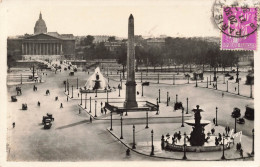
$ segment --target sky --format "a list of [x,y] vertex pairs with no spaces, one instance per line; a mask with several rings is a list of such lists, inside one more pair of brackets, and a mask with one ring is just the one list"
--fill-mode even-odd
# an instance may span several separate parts
[[26,33],[33,34],[35,23],[39,17],[39,13],[41,12],[47,26],[48,32],[57,32],[61,34],[88,35],[112,35],[120,37],[127,37],[127,30],[128,18],[131,13],[133,14],[135,21],[135,34],[145,36],[154,36],[165,35],[174,37],[213,36],[220,36],[220,32],[213,20],[212,15],[212,7],[214,3],[214,0],[171,0],[131,1],[126,0],[120,1],[114,0],[102,1],[104,0],[94,1],[84,1],[80,0],[72,1],[47,0],[43,1],[35,1],[25,0],[21,2],[14,0],[3,0],[2,13],[5,17],[6,22],[5,26],[8,36],[22,35]]

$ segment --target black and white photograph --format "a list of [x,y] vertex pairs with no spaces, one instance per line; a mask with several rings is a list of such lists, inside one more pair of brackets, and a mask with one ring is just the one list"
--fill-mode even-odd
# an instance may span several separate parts
[[255,74],[259,74],[259,44],[260,0],[145,0],[137,1],[123,0],[77,1],[39,0],[3,0],[0,1],[1,63],[1,141],[0,166],[90,166],[122,166],[124,162],[128,166],[188,166],[193,165],[208,166],[258,166],[259,134],[257,111],[255,116],[255,110],[259,96],[259,81]]

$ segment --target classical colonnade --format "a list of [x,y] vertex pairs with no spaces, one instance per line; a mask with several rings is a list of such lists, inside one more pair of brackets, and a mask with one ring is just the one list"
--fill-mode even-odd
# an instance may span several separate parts
[[26,42],[22,44],[22,54],[25,55],[61,55],[62,53],[62,44],[60,43],[34,43]]

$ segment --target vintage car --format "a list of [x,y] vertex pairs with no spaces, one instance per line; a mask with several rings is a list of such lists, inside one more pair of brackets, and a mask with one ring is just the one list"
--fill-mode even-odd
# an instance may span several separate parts
[[225,77],[230,77],[231,76],[228,71],[226,74],[225,72]]
[[53,122],[54,120],[53,115],[49,113],[47,113],[47,115]]
[[73,71],[76,72],[77,72],[77,68],[74,68]]
[[66,71],[67,69],[65,66],[64,70]]
[[244,124],[245,122],[244,118],[239,118],[238,120],[237,118],[237,123],[240,124]]
[[254,105],[247,105],[246,108],[245,114],[245,118],[249,119],[250,120],[254,120]]
[[13,102],[17,102],[17,100],[16,96],[11,96],[11,101]]
[[174,110],[182,109],[183,105],[182,106],[182,102],[176,102],[174,106]]
[[233,109],[233,111],[231,115],[233,118],[239,118],[241,116],[240,109],[236,107]]
[[25,103],[23,104],[22,105],[22,110],[27,110],[27,108],[28,108],[26,103]]
[[143,81],[142,86],[149,86],[149,82],[144,82]]
[[232,80],[235,78],[232,76],[231,76],[227,79]]
[[52,125],[52,123],[50,122],[46,122],[44,125],[44,129],[50,129]]
[[42,120],[42,124],[44,124],[48,122],[49,122],[53,121],[47,116],[43,116]]

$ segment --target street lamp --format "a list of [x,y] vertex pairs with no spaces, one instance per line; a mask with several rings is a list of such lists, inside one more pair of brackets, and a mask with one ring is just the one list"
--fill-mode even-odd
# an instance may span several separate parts
[[159,115],[159,109],[158,98],[156,99],[157,101],[157,110],[156,115]]
[[159,90],[159,104],[160,102],[160,88]]
[[182,107],[182,123],[181,127],[184,127],[184,107]]
[[70,98],[73,98],[73,84],[72,87],[72,97]]
[[208,87],[208,76],[207,78],[207,89]]
[[218,78],[216,76],[216,91],[217,89],[217,80]]
[[119,95],[118,95],[120,98],[120,88],[118,89],[119,91]]
[[149,128],[148,125],[148,111],[146,111],[146,128],[145,126],[146,129]]
[[77,90],[78,88],[78,76],[77,78]]
[[237,117],[235,117],[235,128],[234,133],[238,132],[236,131],[236,127]]
[[158,82],[157,82],[159,85],[159,72],[158,75]]
[[108,102],[108,90],[106,90],[107,94],[107,104]]
[[68,81],[67,88],[68,94],[69,96],[69,83]]
[[196,76],[196,83],[195,87],[198,87],[197,80],[197,74]]
[[224,154],[224,150],[226,149],[224,149],[225,143],[224,144],[225,140],[225,134],[223,132],[223,154],[221,158],[222,160],[226,159]]
[[86,108],[87,99],[87,92],[85,95],[85,110],[87,107]]
[[65,88],[65,93],[66,91],[67,82],[65,80],[64,84]]
[[142,97],[143,95],[143,83],[142,85]]
[[216,107],[216,121],[215,126],[218,126],[217,119],[217,117],[218,107]]
[[142,71],[141,73],[141,84],[142,82]]
[[173,74],[173,85],[175,85],[175,74]]
[[80,92],[81,94],[81,101],[80,105],[82,105],[82,92]]
[[167,92],[167,106],[169,106],[169,92]]
[[187,107],[186,114],[188,114],[188,101],[189,99],[187,97]]
[[154,133],[152,129],[151,134],[151,138],[152,142],[151,151],[150,155],[153,156],[154,155],[154,151],[153,138],[153,133]]
[[133,125],[133,144],[132,149],[136,149],[135,144],[136,146],[135,141],[135,125]]
[[186,160],[187,159],[186,154],[186,132],[184,132],[184,143],[183,148],[184,146],[184,151],[183,160]]
[[112,110],[111,113],[111,126],[110,131],[112,131],[113,130],[112,125]]
[[121,135],[120,139],[123,139],[123,126],[122,128],[123,121],[122,114],[121,116]]
[[92,99],[91,101],[91,95],[90,97],[90,109],[89,113],[91,113],[91,103]]
[[227,93],[228,91],[228,79],[226,83],[227,83]]
[[239,79],[237,83],[238,83],[238,95],[240,95],[239,88]]
[[210,76],[210,86],[211,84],[211,74]]
[[254,128],[252,131],[252,138],[253,140],[252,145],[252,149],[251,156],[255,155],[254,154]]
[[176,94],[176,104],[178,101],[178,94]]
[[96,112],[97,101],[95,99],[95,117],[97,117]]

